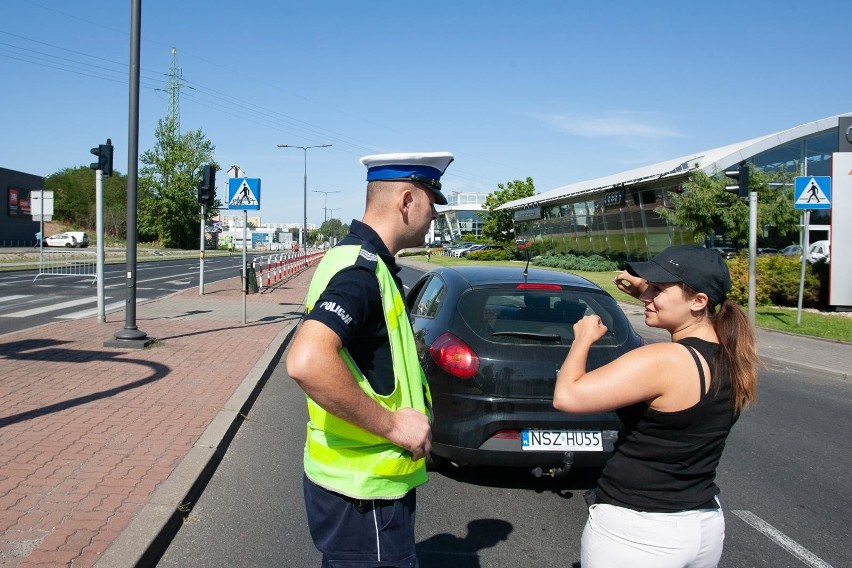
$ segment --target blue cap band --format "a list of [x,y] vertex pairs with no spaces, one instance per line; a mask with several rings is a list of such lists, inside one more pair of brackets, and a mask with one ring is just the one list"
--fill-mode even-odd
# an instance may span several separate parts
[[441,173],[438,169],[429,166],[407,165],[385,165],[367,169],[367,181],[405,179],[412,176],[419,177],[423,177],[436,182],[440,179]]

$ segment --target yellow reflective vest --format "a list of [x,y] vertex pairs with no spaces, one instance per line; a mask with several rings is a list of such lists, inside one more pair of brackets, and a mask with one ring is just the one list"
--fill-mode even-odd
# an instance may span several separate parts
[[[428,481],[424,459],[413,461],[410,452],[377,435],[328,413],[308,396],[309,418],[304,456],[305,474],[316,484],[349,497],[361,499],[392,499],[401,497],[413,488]],[[391,352],[395,384],[393,392],[388,395],[377,394],[344,347],[340,353],[361,389],[380,405],[391,411],[409,407],[428,414],[431,402],[428,386],[418,358],[413,334],[403,299],[390,271],[378,255],[358,245],[343,245],[332,248],[317,267],[306,298],[306,311],[310,312],[334,275],[344,268],[357,265],[372,269],[378,280]]]

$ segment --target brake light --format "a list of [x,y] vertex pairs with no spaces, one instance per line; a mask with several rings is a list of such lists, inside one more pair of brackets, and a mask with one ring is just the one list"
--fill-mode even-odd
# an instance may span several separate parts
[[491,438],[501,439],[516,440],[520,440],[520,430],[512,430],[506,429],[504,430],[500,430],[493,434]]
[[479,366],[479,359],[473,350],[459,338],[448,332],[438,337],[430,347],[430,354],[438,366],[452,375],[465,379],[470,378],[477,373]]
[[543,284],[527,283],[517,285],[517,289],[524,290],[554,290],[558,291],[562,289],[560,285],[552,284]]

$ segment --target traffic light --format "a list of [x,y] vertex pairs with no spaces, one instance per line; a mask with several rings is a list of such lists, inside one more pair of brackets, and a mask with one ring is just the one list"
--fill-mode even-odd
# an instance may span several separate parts
[[113,173],[113,146],[109,137],[106,144],[100,146],[100,150],[99,161],[101,166],[100,168],[104,176],[111,177]]
[[93,148],[89,151],[94,155],[97,156],[98,161],[90,164],[90,168],[94,170],[101,170],[103,176],[111,177],[113,173],[113,147],[110,139],[107,139],[107,143],[99,145],[97,148]]
[[731,170],[725,171],[725,176],[737,182],[736,185],[726,185],[725,190],[729,192],[735,193],[741,198],[748,198],[749,194],[749,168],[745,161],[739,163],[737,170]]
[[198,200],[200,204],[212,207],[215,201],[215,178],[216,168],[210,164],[202,166],[202,178],[198,186]]

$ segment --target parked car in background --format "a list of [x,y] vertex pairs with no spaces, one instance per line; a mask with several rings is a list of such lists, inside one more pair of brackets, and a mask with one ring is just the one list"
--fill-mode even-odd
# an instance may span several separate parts
[[474,252],[489,250],[502,249],[503,247],[499,245],[493,244],[480,244],[462,251],[461,256],[467,256],[469,253]]
[[443,248],[443,254],[445,255],[452,256],[452,252],[457,249],[470,243],[454,243],[456,244],[445,245]]
[[794,245],[789,245],[780,250],[780,254],[787,256],[800,256],[802,252],[802,249],[800,245],[792,244]]
[[450,255],[458,258],[462,257],[464,253],[481,245],[475,243],[464,243],[452,248]]
[[59,247],[72,248],[77,246],[77,240],[72,235],[65,233],[61,233],[46,238],[43,243],[49,247]]
[[89,245],[89,237],[86,232],[78,231],[67,231],[63,234],[69,235],[74,238],[76,242],[76,246],[82,248],[87,248]]
[[553,409],[552,399],[557,373],[573,340],[573,324],[586,314],[599,314],[608,330],[605,336],[591,348],[587,368],[596,368],[643,344],[614,299],[605,290],[581,277],[563,272],[519,267],[461,266],[436,268],[422,276],[409,292],[407,302],[419,355],[430,387],[433,402],[432,453],[429,464],[433,468],[448,460],[460,465],[517,466],[530,468],[535,475],[564,475],[573,467],[601,467],[611,453],[621,424],[613,412],[573,416]]
[[820,240],[810,244],[808,248],[806,257],[809,263],[814,263],[824,259],[826,263],[830,263],[830,242],[827,240]]
[[718,252],[726,259],[731,259],[737,256],[738,252],[736,248],[730,247],[711,247]]
[[775,248],[767,247],[757,247],[756,251],[758,255],[777,254],[779,253],[779,250]]

